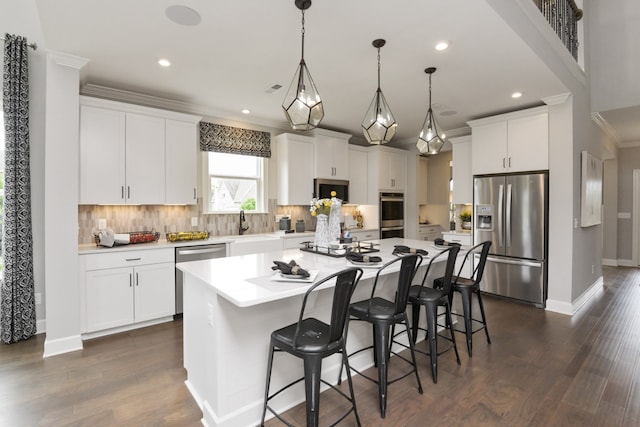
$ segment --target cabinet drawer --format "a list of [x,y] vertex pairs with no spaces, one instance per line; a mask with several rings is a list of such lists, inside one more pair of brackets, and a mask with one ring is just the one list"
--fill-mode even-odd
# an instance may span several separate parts
[[79,255],[84,258],[85,271],[113,268],[136,266],[146,264],[154,264],[168,262],[174,262],[174,248],[164,248],[162,249],[134,250],[113,252],[101,254],[93,254]]
[[472,235],[469,233],[470,234],[451,233],[443,233],[443,237],[446,241],[455,243],[459,243],[464,246],[471,246],[472,244]]

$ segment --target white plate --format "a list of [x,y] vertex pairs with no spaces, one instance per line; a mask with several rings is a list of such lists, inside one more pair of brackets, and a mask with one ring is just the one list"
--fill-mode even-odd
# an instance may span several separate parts
[[318,270],[309,270],[310,276],[308,277],[302,277],[298,275],[284,275],[279,272],[273,275],[271,279],[272,281],[289,282],[294,282],[309,283],[313,282],[316,278],[318,274]]

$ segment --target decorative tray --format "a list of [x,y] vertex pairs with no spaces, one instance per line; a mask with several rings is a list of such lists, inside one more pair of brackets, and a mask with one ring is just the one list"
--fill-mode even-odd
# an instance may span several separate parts
[[[119,233],[115,235],[115,240],[116,241],[112,240],[110,246],[120,246],[130,244],[157,242],[159,240],[160,234],[159,232],[149,231],[139,231],[137,232]],[[101,238],[100,233],[95,233],[94,238],[96,245],[101,246]],[[125,238],[127,234],[129,237],[122,240],[123,235]]]
[[336,248],[322,247],[313,245],[313,242],[309,241],[303,243],[304,247],[300,248],[301,251],[313,253],[338,258],[345,257],[347,253],[351,253],[366,254],[380,251],[374,247],[378,245],[371,242],[358,242],[351,244],[344,244],[340,245]]
[[180,241],[197,240],[205,240],[209,238],[209,231],[193,231],[191,232],[170,232],[166,233],[166,240],[170,242]]

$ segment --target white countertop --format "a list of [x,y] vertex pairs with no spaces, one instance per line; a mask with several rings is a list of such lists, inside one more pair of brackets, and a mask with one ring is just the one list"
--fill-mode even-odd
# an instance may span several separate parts
[[[177,268],[188,274],[192,275],[211,286],[223,297],[239,307],[246,307],[305,293],[309,283],[275,281],[274,277],[277,273],[271,269],[274,260],[288,262],[293,259],[303,268],[309,271],[318,271],[317,281],[337,271],[354,266],[343,257],[338,258],[301,251],[297,249],[290,250],[190,262],[176,264]],[[440,251],[433,246],[433,242],[408,239],[393,238],[373,241],[380,244],[380,252],[371,254],[382,257],[384,263],[396,258],[392,253],[394,246],[400,244],[415,248],[425,249],[429,252]],[[377,268],[364,268],[363,279],[376,276]],[[386,271],[390,273],[399,270],[399,263]]]

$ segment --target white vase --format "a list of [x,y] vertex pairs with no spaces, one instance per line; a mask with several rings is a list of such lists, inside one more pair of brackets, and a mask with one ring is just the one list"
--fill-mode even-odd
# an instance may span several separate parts
[[329,243],[332,239],[330,234],[328,220],[328,216],[324,214],[318,214],[316,217],[316,226],[314,240],[314,245],[316,249],[327,248],[329,247]]

